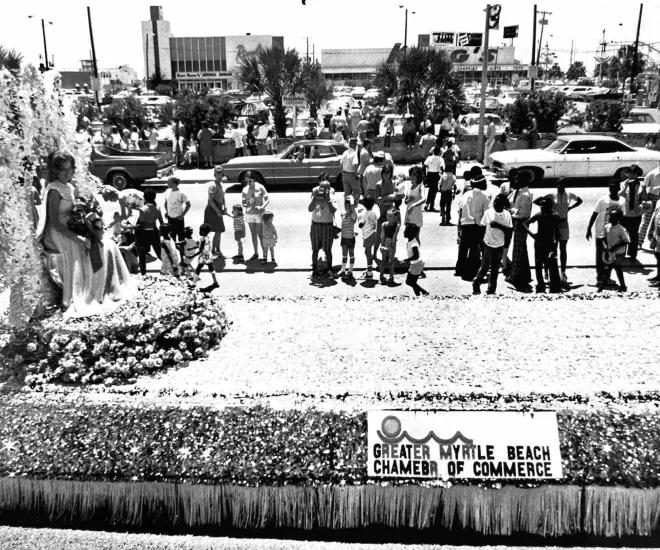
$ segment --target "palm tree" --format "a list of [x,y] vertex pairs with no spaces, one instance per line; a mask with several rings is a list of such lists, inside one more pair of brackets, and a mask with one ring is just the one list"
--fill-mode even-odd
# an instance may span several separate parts
[[453,70],[453,66],[447,54],[442,49],[410,47],[393,63],[381,62],[376,71],[375,84],[380,90],[381,98],[394,98],[396,109],[400,115],[408,111],[414,115],[417,128],[428,117],[437,118],[448,109],[454,110],[465,98],[460,82]]
[[14,49],[9,50],[0,45],[0,69],[5,68],[12,72],[20,72],[21,64],[23,60],[23,55],[19,53]]
[[302,78],[305,83],[305,95],[310,111],[310,118],[316,119],[318,114],[318,109],[325,103],[334,98],[333,93],[332,86],[326,83],[322,75],[319,63],[306,63],[303,67],[303,73]]
[[304,92],[305,84],[302,78],[302,62],[298,52],[294,49],[285,50],[278,47],[268,47],[261,49],[254,54],[247,56],[241,60],[239,67],[239,77],[249,91],[266,94],[272,99],[274,106],[273,114],[278,135],[285,136],[286,132],[286,115],[282,100],[285,96]]

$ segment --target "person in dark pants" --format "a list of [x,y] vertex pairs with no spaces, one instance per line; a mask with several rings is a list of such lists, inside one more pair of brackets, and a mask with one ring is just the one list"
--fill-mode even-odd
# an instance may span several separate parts
[[636,261],[638,249],[639,237],[639,231],[642,219],[643,209],[642,202],[646,199],[645,195],[645,191],[639,179],[643,173],[642,169],[638,165],[633,165],[625,171],[626,179],[622,184],[619,194],[624,200],[622,207],[623,215],[621,221],[621,225],[627,230],[630,240],[627,250],[627,255],[632,261]]
[[428,189],[426,204],[424,208],[427,211],[436,211],[434,207],[439,185],[440,177],[444,167],[444,162],[440,154],[440,148],[436,146],[424,162],[424,165],[427,171],[426,176],[426,185]]
[[328,278],[334,279],[338,277],[332,269],[332,246],[334,238],[333,225],[334,215],[337,209],[334,189],[331,188],[328,174],[324,171],[319,177],[319,185],[313,189],[311,200],[308,206],[308,210],[312,215],[310,234],[312,249],[312,277],[316,278],[320,276],[317,265],[319,252],[322,249],[326,257],[327,273]]
[[482,218],[481,223],[486,229],[483,242],[483,253],[481,265],[473,282],[473,294],[480,294],[480,287],[490,269],[490,274],[487,294],[495,294],[496,292],[499,268],[503,254],[506,235],[512,231],[512,219],[510,214],[505,208],[509,200],[503,195],[499,194],[493,201],[493,207],[487,210]]
[[532,196],[528,187],[530,177],[527,172],[521,172],[516,180],[510,182],[513,191],[509,199],[513,221],[512,254],[511,264],[508,276],[505,280],[521,292],[528,292],[532,290],[530,285],[531,275],[527,246],[528,234],[523,224],[530,218],[532,206]]
[[481,175],[472,180],[472,189],[464,194],[459,201],[459,220],[458,224],[459,242],[458,256],[455,271],[455,276],[459,276],[472,282],[481,263],[480,252],[481,244],[484,234],[483,228],[480,224],[485,212],[489,206],[488,197],[482,192],[486,185],[486,179]]
[[[545,197],[537,202],[541,208],[541,212],[533,216],[523,223],[524,230],[534,239],[535,259],[535,271],[537,282],[537,292],[541,293],[545,292],[546,288],[543,276],[543,268],[552,264],[549,261],[551,257],[555,260],[552,266],[556,273],[551,273],[551,280],[559,280],[559,275],[556,260],[560,220],[559,215],[553,212],[553,202],[551,198]],[[531,223],[537,223],[538,228],[536,233],[530,232],[529,227]],[[553,291],[552,285],[550,290]]]
[[161,256],[159,225],[164,225],[162,214],[156,203],[156,191],[150,187],[144,190],[144,196],[145,204],[139,210],[139,214],[135,231],[135,237],[138,247],[138,262],[141,275],[146,275],[146,257],[152,247],[159,260]]
[[538,124],[534,113],[530,112],[528,115],[529,125],[526,131],[529,141],[529,149],[536,149],[539,135],[538,130]]
[[168,189],[165,194],[165,210],[167,219],[171,229],[171,234],[174,238],[178,247],[184,242],[185,238],[184,232],[185,226],[185,216],[192,206],[187,197],[179,188],[180,179],[172,175],[168,180]]

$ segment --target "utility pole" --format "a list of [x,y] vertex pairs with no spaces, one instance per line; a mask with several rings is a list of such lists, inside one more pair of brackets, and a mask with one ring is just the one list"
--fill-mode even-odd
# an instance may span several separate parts
[[572,67],[573,59],[574,41],[575,40],[572,40],[571,47],[569,62],[569,69],[571,65]]
[[485,117],[486,95],[487,86],[488,50],[489,37],[490,15],[491,7],[489,3],[486,8],[486,19],[484,35],[482,72],[481,93],[479,124],[479,129],[477,147],[477,156],[480,161],[484,163],[484,131]]
[[[532,56],[530,68],[530,72],[534,73],[534,68],[536,65],[536,39],[537,17],[537,6],[538,5],[534,4],[533,15],[533,33]],[[530,80],[530,89],[532,92],[534,91],[535,77],[531,77]]]
[[[631,93],[637,93],[636,76],[638,60],[638,54],[639,38],[642,18],[643,4],[640,4],[639,16],[633,54],[633,63],[631,71],[631,80],[630,89]],[[625,89],[625,82],[624,87]]]
[[540,59],[542,47],[543,29],[544,27],[547,23],[546,15],[552,15],[552,12],[541,11],[541,19],[540,23],[541,27],[541,32],[539,42],[539,48],[538,52],[537,65],[541,64],[540,63]]
[[45,23],[43,18],[41,19],[42,27],[43,38],[44,48],[44,52],[45,70],[49,70],[49,66],[47,50],[46,38],[45,27]]
[[404,50],[407,50],[407,24],[408,14],[408,10],[406,7],[405,12],[405,22],[404,41]]
[[92,24],[90,7],[88,5],[87,9],[89,28],[91,44],[92,54],[93,68],[93,72],[96,84],[95,85],[95,95],[97,107],[100,107],[99,95],[98,84],[99,84],[98,77],[98,71],[94,40]]
[[309,38],[311,37],[302,37],[306,39],[306,60],[308,64],[310,62],[309,53]]
[[599,83],[602,83],[602,77],[603,67],[605,59],[606,46],[607,44],[605,40],[605,29],[603,29],[603,33],[601,45],[601,57],[599,65]]

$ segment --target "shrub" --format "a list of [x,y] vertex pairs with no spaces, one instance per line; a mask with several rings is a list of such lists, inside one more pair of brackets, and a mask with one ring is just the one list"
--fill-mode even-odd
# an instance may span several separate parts
[[514,104],[505,106],[503,113],[508,120],[513,133],[520,133],[529,126],[528,113],[535,112],[539,132],[556,132],[559,119],[566,114],[570,107],[570,102],[563,93],[559,93],[535,91],[524,97],[519,98]]
[[184,364],[191,359],[200,358],[226,334],[228,322],[222,309],[216,300],[189,288],[175,279],[155,278],[138,279],[139,296],[105,315],[80,318],[65,319],[61,312],[34,322],[19,330],[8,325],[0,326],[0,367],[25,378],[25,382],[31,385],[47,382],[118,384],[122,382],[134,382],[138,375]]
[[173,115],[179,118],[185,127],[187,132],[195,134],[202,128],[202,122],[207,121],[210,125],[217,124],[222,127],[230,120],[232,116],[228,98],[224,96],[220,97],[209,95],[202,97],[188,91],[184,91],[179,94],[173,111]]
[[598,100],[590,103],[587,107],[585,115],[588,123],[592,132],[620,132],[622,128],[622,120],[626,113],[626,108],[621,101],[605,100]]
[[157,115],[160,121],[161,125],[166,126],[171,124],[173,119],[174,113],[175,104],[173,102],[162,106],[157,111]]

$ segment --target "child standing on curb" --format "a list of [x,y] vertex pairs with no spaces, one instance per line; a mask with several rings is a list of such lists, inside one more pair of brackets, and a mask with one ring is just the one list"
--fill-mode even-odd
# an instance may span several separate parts
[[245,220],[243,212],[243,207],[239,203],[232,206],[232,214],[229,216],[233,219],[234,235],[238,248],[238,254],[233,257],[234,260],[240,261],[244,261],[243,248],[243,240],[246,235]]
[[278,239],[277,231],[273,223],[274,215],[271,211],[268,210],[264,212],[262,217],[263,221],[263,255],[262,264],[268,263],[267,259],[269,250],[271,255],[271,262],[276,263],[274,255],[274,249]]
[[193,231],[192,227],[187,226],[184,230],[184,241],[182,263],[181,261],[183,275],[194,280],[192,281],[197,282],[197,277],[192,266],[192,260],[197,254],[199,250],[199,243],[194,237]]
[[[546,291],[546,286],[543,275],[543,267],[547,265],[552,271],[551,276],[551,280],[556,282],[551,287],[551,292],[559,292],[558,284],[559,280],[559,274],[556,260],[560,218],[552,209],[553,205],[552,199],[546,197],[538,202],[541,208],[541,212],[528,219],[523,225],[528,234],[534,239],[535,259],[535,268],[537,283],[537,292],[542,293]],[[538,231],[534,234],[529,231],[529,225],[536,222]]]
[[376,240],[376,232],[378,219],[373,209],[375,202],[372,197],[366,197],[363,202],[364,209],[358,227],[362,229],[363,244],[367,261],[367,269],[364,275],[364,279],[373,279],[372,269],[373,261],[373,250]]
[[[387,222],[382,225],[381,230],[381,253],[380,276],[380,284],[395,285],[395,280],[394,276],[396,257],[395,259],[397,239],[401,223],[401,217],[397,202],[396,200],[387,214]],[[386,280],[384,274],[385,268],[389,263],[390,278]],[[417,227],[413,225],[413,229],[417,230]]]
[[621,261],[625,256],[627,244],[631,243],[627,230],[620,224],[623,217],[621,210],[617,210],[609,216],[609,223],[605,225],[604,231],[605,241],[605,249],[603,252],[603,260],[605,264],[603,280],[598,285],[597,292],[602,292],[608,280],[613,269],[616,273],[619,283],[618,292],[626,292],[627,290],[621,265]]
[[200,226],[199,231],[200,236],[198,256],[198,264],[195,273],[198,278],[205,266],[207,266],[212,276],[213,284],[203,289],[204,292],[209,292],[219,287],[216,276],[213,262],[215,261],[212,252],[212,245],[210,236],[210,226],[204,223]]
[[425,295],[429,295],[428,291],[422,288],[417,282],[423,270],[424,264],[420,254],[420,245],[416,238],[416,227],[408,225],[404,230],[404,237],[408,240],[407,245],[408,259],[410,266],[405,283],[412,288],[416,296]]
[[[353,197],[350,195],[345,198],[345,209],[341,216],[342,220],[341,231],[342,265],[341,269],[338,275],[341,277],[345,276],[351,279],[353,278],[353,271],[355,260],[355,248],[356,240],[355,225],[357,221],[357,215],[353,203]],[[346,271],[346,264],[350,257],[350,261],[348,271]]]

